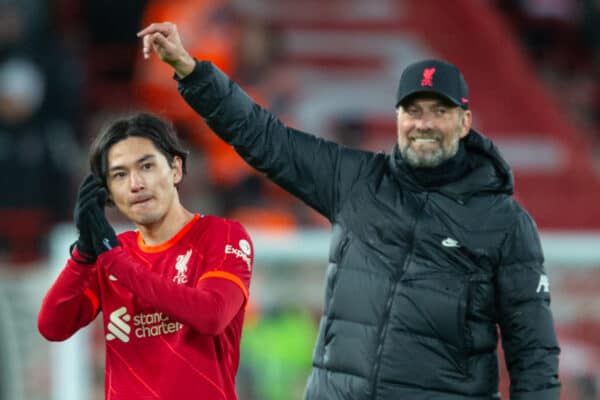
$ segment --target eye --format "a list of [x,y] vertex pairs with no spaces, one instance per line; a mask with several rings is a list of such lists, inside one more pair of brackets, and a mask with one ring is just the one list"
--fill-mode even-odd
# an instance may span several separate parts
[[437,116],[442,116],[446,115],[447,111],[448,111],[446,107],[440,106],[435,109],[435,112]]
[[413,106],[410,106],[406,109],[406,113],[411,116],[416,116],[419,114],[419,110],[418,108]]
[[153,164],[151,163],[143,163],[145,164],[141,164],[143,165],[141,166],[143,170],[149,170],[153,168]]
[[127,174],[123,171],[116,171],[118,172],[114,172],[111,176],[111,179],[115,180],[117,179],[121,179],[125,177],[126,175]]

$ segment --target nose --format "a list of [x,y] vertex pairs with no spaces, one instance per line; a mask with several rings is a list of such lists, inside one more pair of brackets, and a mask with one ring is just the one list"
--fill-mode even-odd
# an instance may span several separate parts
[[133,172],[129,175],[129,179],[130,189],[132,192],[136,192],[140,191],[144,189],[144,182],[142,177],[139,173],[135,172]]
[[422,131],[427,131],[432,129],[434,125],[433,126],[433,121],[424,114],[419,118],[415,121],[415,126],[417,130]]

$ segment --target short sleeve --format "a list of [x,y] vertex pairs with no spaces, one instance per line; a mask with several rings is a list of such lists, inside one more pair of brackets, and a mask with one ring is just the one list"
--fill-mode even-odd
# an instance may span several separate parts
[[198,279],[198,283],[206,279],[225,279],[230,281],[237,285],[242,291],[246,300],[248,299],[250,283],[254,259],[254,250],[252,242],[249,235],[241,224],[235,221],[220,218],[219,223],[212,228],[210,239],[207,243],[208,268],[206,272]]

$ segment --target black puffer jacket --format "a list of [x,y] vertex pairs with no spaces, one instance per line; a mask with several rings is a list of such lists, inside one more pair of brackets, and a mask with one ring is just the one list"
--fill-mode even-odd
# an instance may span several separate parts
[[309,400],[498,399],[497,326],[500,330],[511,378],[511,399],[559,399],[558,364],[559,350],[549,306],[550,298],[536,226],[528,215],[512,198],[512,174],[491,142],[472,130],[463,141],[472,167],[466,176],[440,187],[423,188],[397,156],[352,150],[287,127],[248,98],[239,87],[209,63],[203,62],[178,85],[182,95],[219,136],[234,146],[245,160],[328,218],[334,225],[327,279],[324,310],[313,358],[313,369],[304,398]]

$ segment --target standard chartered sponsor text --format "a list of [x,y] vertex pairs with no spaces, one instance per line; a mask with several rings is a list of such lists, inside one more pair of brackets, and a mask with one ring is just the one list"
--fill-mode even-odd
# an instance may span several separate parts
[[133,324],[135,328],[134,332],[137,338],[142,338],[153,337],[176,332],[184,326],[178,322],[171,322],[168,316],[165,315],[161,312],[156,312],[154,313],[141,313],[134,316],[133,320]]

